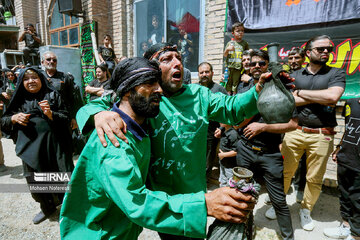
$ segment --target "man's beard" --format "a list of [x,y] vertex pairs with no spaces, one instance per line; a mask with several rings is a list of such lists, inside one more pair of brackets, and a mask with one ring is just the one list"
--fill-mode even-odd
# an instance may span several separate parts
[[158,93],[154,93],[147,98],[136,92],[136,91],[132,90],[131,92],[130,90],[129,102],[131,107],[135,114],[147,118],[151,118],[156,117],[159,113],[159,105],[156,105],[152,103],[154,102],[159,103],[161,99],[162,94]]
[[319,65],[326,65],[326,64],[328,60],[329,59],[325,59],[319,58],[321,59],[313,59],[310,61],[314,64]]
[[44,66],[46,70],[56,70],[56,68],[57,67],[53,66],[46,65]]
[[203,76],[205,77],[200,78],[200,83],[203,83],[208,84],[210,81],[209,77]]

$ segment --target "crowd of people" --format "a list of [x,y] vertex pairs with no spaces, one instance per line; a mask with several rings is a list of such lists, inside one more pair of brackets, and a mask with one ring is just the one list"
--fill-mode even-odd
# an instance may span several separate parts
[[[257,98],[272,76],[269,72],[269,56],[266,50],[251,49],[244,39],[244,26],[237,22],[232,29],[234,37],[224,49],[225,65],[231,71],[228,81],[222,85],[213,81],[214,71],[211,63],[203,62],[198,65],[199,83],[185,82],[184,55],[175,45],[158,40],[156,32],[150,40],[158,42],[144,49],[143,57],[129,58],[118,60],[111,46],[111,36],[104,35],[104,45],[99,48],[101,64],[96,67],[96,78],[84,88],[91,101],[84,105],[72,75],[57,70],[57,55],[51,51],[41,55],[42,70],[23,66],[17,75],[14,70],[4,70],[1,92],[2,109],[1,132],[16,143],[16,154],[22,159],[27,182],[31,185],[34,172],[72,172],[70,192],[58,194],[32,193],[34,200],[40,203],[41,212],[34,217],[33,222],[39,224],[50,216],[61,203],[60,222],[61,239],[137,239],[143,227],[158,231],[160,239],[204,239],[207,233],[207,215],[222,221],[236,223],[244,223],[256,204],[256,198],[226,186],[236,166],[247,168],[254,173],[254,178],[263,181],[271,206],[264,215],[269,219],[276,219],[283,239],[294,240],[294,231],[286,196],[294,177],[301,227],[310,232],[316,227],[310,215],[320,194],[327,161],[330,156],[338,163],[338,176],[342,222],[340,227],[324,229],[325,236],[341,239],[360,239],[359,152],[355,130],[358,126],[359,98],[348,100],[343,113],[347,126],[341,143],[334,149],[335,106],[345,90],[345,71],[325,65],[333,48],[330,37],[325,35],[312,37],[303,48],[294,48],[289,52],[288,63],[279,76],[294,98],[296,106],[289,121],[284,123],[267,123],[257,109]],[[207,181],[216,162],[220,164],[219,188],[207,193]],[[76,141],[79,131],[88,139],[86,145],[75,150]],[[20,39],[32,38],[36,43],[36,36],[29,27]],[[74,169],[72,155],[83,150]],[[2,151],[0,157],[0,171],[6,170]],[[184,35],[184,41],[192,40]],[[157,19],[153,18],[155,30]],[[304,66],[306,56],[309,62]]]

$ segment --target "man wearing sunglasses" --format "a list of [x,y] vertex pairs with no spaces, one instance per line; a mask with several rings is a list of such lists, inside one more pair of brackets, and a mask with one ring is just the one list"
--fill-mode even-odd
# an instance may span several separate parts
[[[273,206],[269,211],[271,215],[270,219],[277,219],[279,226],[282,238],[286,240],[294,239],[291,217],[286,201],[283,182],[283,161],[279,146],[281,143],[281,134],[290,131],[295,130],[297,126],[297,119],[295,115],[288,123],[266,124],[260,114],[256,115],[240,124],[241,129],[239,130],[240,138],[237,144],[236,157],[237,165],[244,167],[253,171],[255,178],[263,177],[265,181],[265,185]],[[242,92],[246,91],[258,83],[260,79],[269,75],[268,70],[269,57],[266,51],[254,49],[250,54],[250,73],[252,77],[249,82],[249,85],[241,90]],[[268,211],[265,215],[269,218]]]
[[291,180],[298,166],[299,160],[306,151],[306,166],[307,170],[306,177],[306,183],[304,193],[304,197],[301,203],[300,215],[301,225],[304,230],[312,231],[315,226],[310,214],[320,194],[323,177],[325,173],[328,159],[333,150],[334,128],[337,125],[335,113],[335,105],[342,95],[345,87],[345,73],[343,70],[327,66],[326,64],[333,49],[333,45],[329,36],[323,35],[312,38],[307,42],[305,47],[306,55],[309,59],[309,63],[305,68],[294,72],[290,75],[295,78],[295,83],[296,89],[293,94],[296,102],[299,122],[297,130],[285,134],[281,151],[284,157],[284,189],[286,193],[290,186]]
[[76,130],[77,126],[75,116],[77,111],[83,104],[79,101],[74,100],[80,98],[74,98],[75,94],[79,94],[79,90],[74,82],[74,77],[69,73],[61,72],[57,70],[57,65],[58,61],[57,57],[54,53],[50,51],[46,51],[41,58],[41,63],[44,69],[43,73],[47,79],[51,84],[61,95],[67,108],[70,113],[71,121],[71,128]]

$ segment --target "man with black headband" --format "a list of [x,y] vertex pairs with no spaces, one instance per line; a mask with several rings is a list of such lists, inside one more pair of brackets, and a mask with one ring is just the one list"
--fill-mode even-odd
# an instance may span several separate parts
[[[163,191],[171,195],[191,193],[203,193],[202,197],[191,199],[194,204],[201,203],[199,210],[205,209],[209,215],[221,220],[240,223],[244,221],[249,211],[253,206],[253,198],[226,187],[217,189],[206,194],[206,139],[209,119],[234,125],[257,113],[256,98],[265,80],[262,76],[260,83],[246,93],[230,97],[222,94],[214,94],[207,88],[196,84],[182,85],[183,69],[180,55],[175,47],[163,43],[151,46],[144,55],[145,58],[155,59],[159,62],[162,73],[160,84],[165,94],[160,103],[160,113],[155,119],[149,119],[150,128],[149,133],[151,144],[152,160],[149,172],[149,183],[152,189]],[[118,136],[124,138],[120,133],[119,122],[123,122],[118,115],[105,110],[110,103],[104,98],[95,100],[90,104],[84,107],[78,112],[77,117],[80,129],[86,132],[85,126],[91,128],[90,115],[98,113],[94,118],[96,127],[103,145],[107,145],[104,136],[104,131],[113,144],[119,146],[112,129],[117,128],[116,132]],[[160,234],[162,239],[169,239],[175,237]],[[206,222],[206,216],[203,216],[202,222]],[[202,227],[206,229],[206,224]]]
[[67,193],[61,210],[60,221],[61,239],[125,239],[129,240],[136,239],[144,227],[163,232],[194,237],[202,237],[206,231],[206,208],[202,204],[201,200],[193,201],[204,197],[203,192],[171,196],[161,191],[151,191],[145,187],[150,161],[150,141],[147,131],[146,119],[158,116],[162,90],[158,82],[161,77],[161,72],[156,62],[147,60],[143,58],[130,58],[123,61],[115,68],[111,82],[111,86],[121,100],[113,105],[112,110],[121,116],[127,126],[126,136],[129,143],[121,141],[118,149],[111,144],[104,149],[94,130],[78,161],[71,180],[71,192]]

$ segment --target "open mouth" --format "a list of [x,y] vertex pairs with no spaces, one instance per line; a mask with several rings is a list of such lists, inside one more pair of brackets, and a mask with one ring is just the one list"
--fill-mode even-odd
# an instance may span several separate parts
[[173,74],[173,78],[176,79],[180,79],[181,77],[181,73],[180,72],[176,72]]

